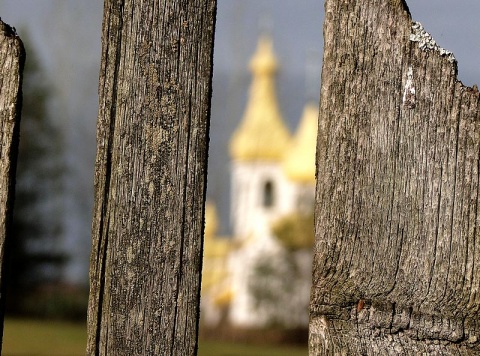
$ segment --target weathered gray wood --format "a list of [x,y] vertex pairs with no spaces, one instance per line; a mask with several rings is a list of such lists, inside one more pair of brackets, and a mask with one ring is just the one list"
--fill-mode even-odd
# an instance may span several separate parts
[[5,297],[5,250],[9,239],[11,239],[15,181],[16,165],[17,159],[22,95],[21,91],[22,77],[25,59],[25,54],[23,43],[12,28],[0,20],[0,144],[0,267],[0,311],[0,351],[1,349],[1,338],[3,334],[3,320]]
[[159,1],[107,0],[104,7],[102,63],[100,73],[100,104],[97,131],[97,152],[95,178],[95,199],[90,280],[91,291],[88,314],[88,340],[87,353],[91,355],[192,355],[196,354],[201,270],[204,203],[211,87],[215,0],[165,0]]
[[465,87],[456,77],[456,63],[452,55],[440,48],[412,21],[405,2],[398,0],[326,0],[325,41],[317,154],[316,242],[311,306],[310,355],[416,355],[420,354],[471,355],[480,353],[480,320],[478,316],[480,301],[480,225],[479,202],[480,122],[478,90]]

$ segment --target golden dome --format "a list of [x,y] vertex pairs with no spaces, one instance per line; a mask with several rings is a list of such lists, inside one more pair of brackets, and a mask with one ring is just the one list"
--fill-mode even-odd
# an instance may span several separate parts
[[255,75],[274,75],[278,69],[278,65],[277,60],[273,51],[273,45],[272,41],[270,37],[263,34],[259,39],[256,52],[250,61],[249,66],[251,72]]
[[284,158],[283,167],[288,178],[294,181],[302,183],[315,183],[315,165],[316,143],[317,133],[318,111],[318,104],[308,103],[304,108],[301,120],[299,126],[290,146]]
[[274,75],[277,69],[277,61],[273,52],[272,40],[268,37],[262,36],[259,41],[256,51],[250,63],[250,69],[254,76],[250,87],[248,103],[241,123],[234,133],[230,143],[230,154],[234,160],[281,160],[290,140],[290,135],[280,112],[276,96]]

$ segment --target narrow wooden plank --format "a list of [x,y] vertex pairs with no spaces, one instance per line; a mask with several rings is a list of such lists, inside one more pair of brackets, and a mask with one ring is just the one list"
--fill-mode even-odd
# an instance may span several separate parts
[[100,104],[97,129],[97,152],[95,178],[95,200],[90,280],[91,291],[88,314],[88,355],[195,355],[197,344],[202,251],[203,225],[211,86],[214,25],[216,0],[164,0],[160,1],[106,0],[105,4],[102,41],[103,47],[100,75]]

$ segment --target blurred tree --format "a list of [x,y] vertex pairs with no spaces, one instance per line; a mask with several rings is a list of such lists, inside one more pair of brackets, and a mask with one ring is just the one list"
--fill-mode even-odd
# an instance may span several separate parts
[[36,312],[27,306],[32,304],[29,300],[36,298],[35,294],[40,286],[58,281],[66,259],[58,240],[62,230],[60,205],[62,170],[63,164],[60,149],[60,134],[47,110],[48,100],[51,91],[35,53],[24,33],[23,35],[27,56],[24,73],[23,88],[23,102],[16,184],[16,192],[13,227],[13,237],[9,247],[7,291],[7,313],[18,314],[27,313],[31,315]]
[[281,253],[274,253],[268,256],[264,255],[255,263],[254,272],[250,277],[248,285],[249,290],[254,300],[257,312],[266,315],[266,326],[282,328],[301,328],[306,326],[308,322],[308,315],[309,293],[311,282],[311,259],[314,240],[314,220],[313,211],[306,213],[291,213],[279,219],[273,225],[271,230],[284,248]]
[[313,210],[306,214],[298,213],[293,213],[283,217],[274,223],[272,227],[272,231],[286,249],[290,251],[294,251],[302,249],[312,249],[314,242],[314,216]]

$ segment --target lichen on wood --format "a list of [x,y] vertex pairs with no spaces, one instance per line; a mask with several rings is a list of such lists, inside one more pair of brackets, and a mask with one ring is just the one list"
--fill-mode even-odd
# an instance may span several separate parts
[[452,52],[445,49],[439,46],[430,34],[424,30],[423,26],[418,22],[413,22],[412,27],[412,33],[410,36],[410,41],[414,42],[418,42],[419,49],[426,50],[438,51],[441,56],[445,56],[450,63],[456,63],[456,59]]
[[480,308],[480,243],[479,239],[480,173],[478,163],[480,159],[480,99],[477,90],[465,87],[457,78],[456,62],[452,54],[440,48],[422,27],[412,20],[406,4],[383,0],[327,0],[325,5],[324,54],[317,149],[316,239],[311,300],[310,355],[414,355],[419,354],[472,355],[480,353],[478,312]]
[[95,202],[93,219],[87,355],[195,355],[197,345],[204,208],[212,68],[214,24],[216,1],[185,0],[179,1],[169,0],[161,1],[105,0],[99,92],[100,100],[97,128],[97,154],[95,166]]

